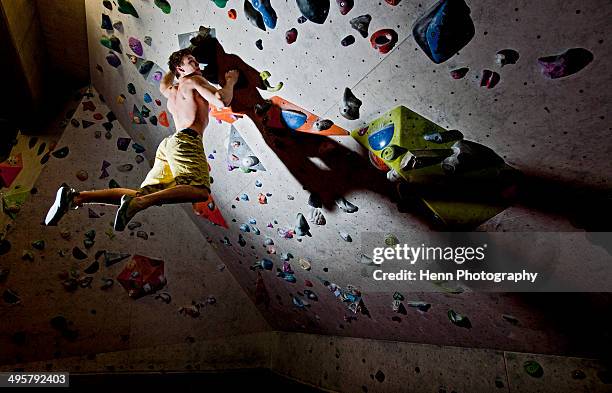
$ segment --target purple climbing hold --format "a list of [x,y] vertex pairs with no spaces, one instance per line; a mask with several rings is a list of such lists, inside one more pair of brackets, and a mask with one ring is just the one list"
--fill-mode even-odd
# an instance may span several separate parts
[[129,138],[118,138],[117,142],[117,146],[119,150],[123,151],[127,151],[128,148],[131,141],[131,139]]
[[355,37],[352,35],[348,35],[341,41],[341,45],[344,47],[346,47],[352,45],[355,41]]
[[466,75],[470,68],[464,67],[462,68],[461,68],[451,71],[451,77],[454,79],[460,79],[462,78]]
[[319,24],[323,24],[328,16],[330,5],[330,0],[296,0],[301,13],[305,17],[312,22]]
[[470,9],[463,0],[440,0],[425,14],[419,18],[413,27],[413,35],[417,43],[426,54],[434,63],[439,64],[444,62],[452,57],[462,48],[469,43],[475,34],[475,30],[473,22],[470,16]]
[[109,53],[106,57],[108,64],[115,68],[119,67],[121,65],[121,61],[117,55],[113,52],[109,52]]
[[339,8],[342,15],[346,15],[353,8],[354,4],[354,0],[336,0],[336,2]]
[[130,37],[128,40],[128,44],[131,49],[136,55],[141,56],[143,55],[143,48],[141,43],[138,39],[134,37]]
[[293,43],[297,40],[298,32],[294,27],[286,32],[286,41],[288,44],[292,44]]
[[551,79],[556,79],[572,75],[578,72],[588,65],[594,58],[593,54],[588,50],[583,48],[572,48],[561,54],[543,57],[539,58],[538,61],[543,75]]

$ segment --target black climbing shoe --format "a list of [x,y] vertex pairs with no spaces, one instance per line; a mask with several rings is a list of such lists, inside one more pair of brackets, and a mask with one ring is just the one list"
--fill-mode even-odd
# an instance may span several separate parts
[[117,211],[115,220],[114,225],[114,231],[123,231],[128,223],[135,214],[128,215],[128,209],[130,204],[134,197],[128,195],[124,195],[121,199],[121,203]]
[[77,208],[77,206],[73,204],[74,197],[78,195],[78,192],[69,186],[67,184],[63,183],[56,193],[56,197],[55,201],[49,210],[45,219],[45,225],[50,226],[56,226],[59,221],[64,215],[68,210]]

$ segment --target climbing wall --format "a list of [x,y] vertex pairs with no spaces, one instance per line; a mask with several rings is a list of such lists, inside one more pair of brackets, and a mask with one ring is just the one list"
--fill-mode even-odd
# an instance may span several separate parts
[[[295,1],[270,1],[278,17],[274,28],[260,29],[245,18],[243,1],[231,0],[221,8],[222,1],[170,1],[171,8],[164,10],[150,2],[133,2],[133,11],[122,1],[122,13],[113,2],[87,1],[88,40],[92,82],[134,142],[145,148],[143,154],[151,162],[157,144],[175,129],[157,87],[155,73],[164,69],[170,53],[180,48],[179,35],[198,31],[201,26],[214,28],[215,36],[232,62],[270,73],[269,84],[284,83],[278,92],[250,89],[265,98],[278,96],[349,131],[361,128],[396,106],[403,105],[447,129],[459,129],[467,138],[487,145],[523,173],[594,185],[606,184],[611,172],[609,154],[610,129],[606,119],[610,91],[597,88],[606,82],[610,48],[607,38],[610,7],[606,1],[540,2],[469,2],[469,12],[448,10],[449,18],[468,18],[474,25],[474,33],[459,31],[466,41],[439,48],[428,56],[412,34],[416,21],[427,22],[429,4],[412,1],[359,2],[344,15],[333,0],[323,24],[305,20]],[[201,206],[199,215],[185,205],[185,226],[194,222],[202,232],[202,247],[211,246],[274,329],[362,337],[561,354],[597,354],[599,331],[586,333],[586,324],[569,328],[542,313],[542,309],[560,311],[547,296],[467,293],[454,289],[441,293],[404,293],[408,312],[396,313],[392,290],[353,287],[367,272],[368,259],[361,248],[363,239],[387,233],[395,234],[401,243],[415,239],[413,234],[431,229],[427,220],[414,214],[398,211],[393,188],[382,173],[370,165],[364,151],[350,136],[325,137],[288,130],[263,136],[259,120],[240,115],[230,124],[212,119],[203,139],[211,170],[214,206],[228,227],[211,224]],[[494,229],[528,230],[534,224],[548,230],[573,229],[569,224],[527,210],[523,219],[499,223]],[[339,112],[347,86],[362,103],[358,119],[349,120]],[[448,317],[450,309],[470,317],[471,327],[457,326]],[[551,55],[560,55],[567,65],[551,71]],[[382,28],[383,34],[395,45],[375,40]],[[252,152],[241,158],[232,153],[237,149]],[[352,28],[351,23],[362,29],[369,20],[367,34]],[[171,246],[182,247],[184,242],[177,237]],[[577,52],[564,53],[571,48],[584,48]]]
[[[109,205],[85,206],[67,214],[57,226],[44,226],[42,222],[59,186],[65,182],[80,190],[105,188],[112,184],[136,188],[150,167],[137,152],[139,148],[125,132],[96,92],[87,92],[76,110],[69,111],[63,123],[65,130],[58,142],[21,136],[14,150],[23,156],[25,171],[15,181],[26,193],[7,228],[3,227],[0,251],[0,290],[2,294],[0,334],[0,364],[9,364],[112,352],[198,342],[270,330],[268,325],[215,253],[209,248],[197,228],[178,206],[152,209],[147,215],[134,220],[130,229],[120,233],[112,230],[116,208]],[[129,280],[130,273],[151,261],[162,261],[164,266],[156,265],[155,273],[145,278],[156,293],[137,293]],[[164,276],[163,290],[154,282]],[[16,190],[3,188],[3,192],[10,197]],[[40,175],[36,182],[30,180],[36,170]]]

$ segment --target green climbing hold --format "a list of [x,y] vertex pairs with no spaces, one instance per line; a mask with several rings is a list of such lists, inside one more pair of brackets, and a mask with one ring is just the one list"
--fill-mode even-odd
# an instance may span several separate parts
[[171,11],[171,6],[167,0],[155,0],[154,3],[157,7],[161,9],[165,14],[169,14]]
[[544,371],[542,367],[537,361],[529,360],[529,361],[524,362],[523,367],[526,373],[532,377],[537,378],[539,378],[543,376]]
[[113,36],[109,37],[105,36],[101,36],[100,43],[104,46],[119,53],[122,53],[120,45],[120,41],[117,37]]
[[67,146],[53,152],[52,155],[57,158],[65,158],[69,153],[69,149]]
[[134,84],[130,83],[128,83],[127,88],[128,92],[131,94],[136,94],[136,90]]
[[94,240],[96,235],[96,231],[94,229],[90,229],[84,234],[85,238],[92,240]]
[[118,10],[120,13],[127,14],[134,16],[135,18],[139,18],[139,16],[136,10],[129,0],[118,0],[118,6],[119,4]]
[[44,240],[38,240],[33,242],[32,241],[31,246],[34,248],[38,250],[42,250],[45,248],[45,244]]
[[212,1],[220,8],[224,8],[226,5],[228,1],[229,0],[210,0]]
[[113,179],[112,178],[109,182],[109,188],[121,188],[121,187],[118,183],[118,182]]
[[472,327],[471,323],[467,316],[462,315],[452,310],[448,310],[448,316],[452,323],[460,327],[468,328]]

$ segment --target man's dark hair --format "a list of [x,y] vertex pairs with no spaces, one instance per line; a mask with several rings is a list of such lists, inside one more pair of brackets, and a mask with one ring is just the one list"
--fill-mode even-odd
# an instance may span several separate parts
[[174,73],[177,77],[179,76],[176,70],[177,67],[181,65],[184,57],[190,55],[192,55],[192,51],[191,48],[185,48],[171,54],[169,58],[168,64],[170,71]]

